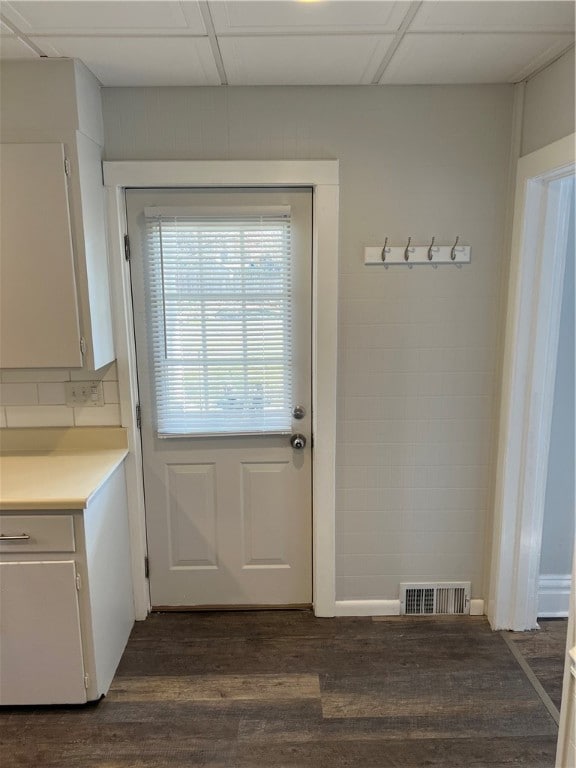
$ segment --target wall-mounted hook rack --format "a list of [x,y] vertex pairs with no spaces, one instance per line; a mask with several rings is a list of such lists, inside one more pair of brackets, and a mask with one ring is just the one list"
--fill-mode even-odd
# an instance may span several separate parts
[[436,245],[434,236],[427,245],[412,245],[412,237],[408,238],[407,244],[399,245],[388,245],[389,237],[385,238],[384,246],[367,246],[364,250],[364,264],[369,265],[381,265],[385,266],[402,264],[410,267],[416,264],[426,264],[434,266],[441,264],[454,264],[459,265],[471,262],[471,246],[458,244],[461,236],[457,236],[451,245]]
[[381,252],[381,261],[384,262],[386,261],[386,258],[388,250],[388,237],[386,237],[384,245]]

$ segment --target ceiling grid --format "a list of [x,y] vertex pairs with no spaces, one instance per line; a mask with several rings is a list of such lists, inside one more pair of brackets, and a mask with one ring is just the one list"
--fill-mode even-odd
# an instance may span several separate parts
[[409,8],[401,24],[389,49],[377,70],[372,82],[374,84],[379,84],[386,69],[403,39],[422,4],[422,1],[411,3]]
[[510,83],[524,80],[543,69],[574,44],[574,3],[570,0],[420,0],[416,2],[377,0],[322,0],[316,3],[293,0],[123,0],[112,2],[93,0],[3,0],[0,30],[0,54],[1,58],[72,57],[82,59],[105,86],[188,85],[359,85]]
[[220,85],[228,85],[228,80],[218,41],[215,31],[209,4],[206,0],[200,0],[198,4],[200,9],[210,43],[211,49],[220,78]]

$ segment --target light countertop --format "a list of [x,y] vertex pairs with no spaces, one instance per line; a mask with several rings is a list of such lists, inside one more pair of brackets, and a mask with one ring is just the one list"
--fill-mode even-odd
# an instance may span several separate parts
[[[68,434],[54,442],[47,440],[45,431],[35,438],[33,434],[25,436],[31,439],[23,444],[20,437],[9,445],[10,441],[4,439],[4,453],[0,454],[0,510],[22,510],[85,509],[92,497],[122,462],[128,453],[117,433],[110,441],[101,439],[93,440],[86,430],[78,441],[75,435]],[[13,450],[16,444],[20,450]],[[8,430],[3,430],[5,436]]]

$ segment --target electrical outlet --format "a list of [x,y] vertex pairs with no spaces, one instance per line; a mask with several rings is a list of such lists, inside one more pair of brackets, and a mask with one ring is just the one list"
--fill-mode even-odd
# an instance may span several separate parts
[[102,381],[75,381],[71,382],[67,382],[65,386],[66,394],[66,405],[70,407],[99,407],[104,406],[104,397]]

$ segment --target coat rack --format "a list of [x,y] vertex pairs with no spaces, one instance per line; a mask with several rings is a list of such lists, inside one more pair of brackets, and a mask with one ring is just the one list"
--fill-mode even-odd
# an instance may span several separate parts
[[369,265],[381,265],[385,266],[402,264],[410,267],[416,264],[426,264],[434,266],[441,264],[455,264],[459,266],[464,263],[470,263],[471,257],[471,247],[466,245],[459,245],[460,236],[457,236],[455,242],[451,245],[436,245],[434,236],[428,245],[413,245],[411,236],[404,245],[389,245],[387,237],[383,246],[367,246],[364,250],[364,264]]

